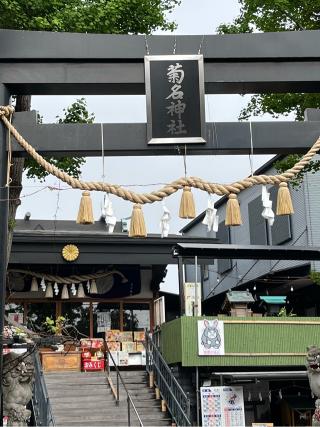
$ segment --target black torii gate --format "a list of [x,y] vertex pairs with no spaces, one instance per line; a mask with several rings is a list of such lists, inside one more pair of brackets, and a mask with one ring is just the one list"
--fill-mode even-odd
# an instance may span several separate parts
[[[75,34],[0,30],[0,105],[7,105],[12,94],[51,95],[95,94],[132,95],[145,94],[144,75],[144,56],[148,53],[154,55],[171,54],[175,45],[176,54],[196,54],[201,45],[204,63],[205,94],[215,94],[285,92],[320,92],[320,56],[319,31],[313,31],[213,36],[138,36]],[[93,156],[101,153],[101,147],[97,146],[99,125],[37,125],[34,113],[16,113],[14,124],[39,153],[45,155],[52,154],[56,156],[71,154]],[[254,153],[259,154],[305,152],[320,134],[320,121],[290,122],[254,123],[253,128],[253,139]],[[175,155],[175,150],[167,146],[147,146],[146,124],[104,124],[105,154],[109,156],[120,155]],[[250,152],[249,123],[208,123],[206,127],[207,143],[203,145],[188,145],[188,154],[244,154]],[[0,332],[3,328],[3,314],[5,294],[7,227],[8,219],[8,190],[6,186],[7,166],[6,130],[2,126],[0,133],[0,282],[1,289],[0,310]],[[12,150],[15,156],[25,155],[15,143]]]

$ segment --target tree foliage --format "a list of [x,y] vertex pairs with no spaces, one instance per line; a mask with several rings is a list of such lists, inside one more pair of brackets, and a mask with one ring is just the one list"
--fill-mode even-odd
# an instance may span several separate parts
[[169,21],[167,16],[181,0],[0,0],[0,28],[43,31],[59,31],[96,33],[133,34],[141,33],[148,34],[159,28],[163,30],[175,30],[175,23]]
[[[93,123],[95,117],[93,113],[90,114],[87,109],[86,99],[82,98],[77,100],[66,109],[64,109],[64,117],[60,118],[57,115],[58,123]],[[79,178],[81,171],[81,166],[85,163],[85,159],[82,157],[62,157],[58,158],[52,157],[48,157],[45,159],[74,177]],[[32,158],[27,158],[25,164],[26,174],[28,178],[36,178],[42,181],[50,174],[43,168]]]
[[[226,34],[231,34],[261,32],[296,31],[307,30],[315,30],[320,29],[320,0],[239,0],[241,8],[239,16],[235,18],[233,22],[229,24],[221,24],[218,28],[218,32]],[[246,107],[240,112],[240,119],[247,119],[252,116],[258,116],[265,113],[270,113],[273,117],[277,117],[282,114],[286,115],[293,113],[297,120],[303,120],[305,108],[320,108],[320,95],[312,93],[299,93],[275,94],[271,93],[269,94],[259,94],[253,96]]]
[[[239,16],[235,18],[233,22],[229,24],[221,24],[218,28],[219,32],[225,34],[236,34],[241,33],[264,32],[298,31],[305,30],[316,30],[320,29],[320,0],[239,0],[241,8]],[[246,120],[253,116],[258,116],[268,113],[276,119],[281,115],[286,115],[293,114],[296,120],[304,120],[304,112],[306,108],[320,108],[320,94],[316,93],[268,93],[253,95],[247,105],[240,113],[239,120]],[[292,184],[297,187],[302,183],[304,172],[310,172],[314,173],[320,170],[320,161],[314,160],[300,172]],[[276,162],[276,167],[279,172],[283,172],[291,167],[299,160],[300,156],[296,155],[290,155],[283,160]]]

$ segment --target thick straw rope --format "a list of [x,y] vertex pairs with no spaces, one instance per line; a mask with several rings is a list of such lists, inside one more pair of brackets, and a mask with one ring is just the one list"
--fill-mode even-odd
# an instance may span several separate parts
[[96,273],[83,275],[75,275],[64,277],[56,275],[45,274],[30,271],[21,269],[10,269],[7,273],[19,273],[45,280],[49,282],[55,282],[58,284],[73,284],[71,283],[77,284],[89,280],[103,278],[114,275],[119,275],[122,279],[127,281],[126,277],[119,271],[114,270],[107,272]]
[[251,176],[239,181],[229,184],[210,183],[197,177],[187,177],[176,180],[156,191],[148,193],[138,193],[125,189],[119,185],[100,182],[85,182],[72,177],[55,166],[46,161],[42,156],[38,154],[32,146],[24,139],[10,122],[7,117],[13,114],[14,110],[12,106],[0,107],[0,118],[22,148],[40,165],[48,172],[75,189],[94,191],[101,191],[113,194],[124,199],[135,203],[142,204],[153,203],[171,195],[186,186],[193,187],[212,194],[222,195],[237,194],[243,190],[255,185],[278,184],[289,181],[295,177],[311,160],[320,148],[320,137],[310,149],[292,168],[281,174],[277,175],[257,175]]

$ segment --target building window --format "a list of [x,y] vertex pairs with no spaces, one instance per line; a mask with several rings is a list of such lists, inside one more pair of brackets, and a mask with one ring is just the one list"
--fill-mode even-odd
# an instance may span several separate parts
[[52,318],[54,321],[56,318],[56,303],[53,302],[49,303],[32,303],[28,304],[27,319],[27,327],[32,330],[36,331],[40,331],[44,326],[47,317]]
[[108,303],[100,302],[98,303],[93,303],[93,337],[98,337],[105,338],[105,329],[116,329],[121,330],[120,317],[121,312],[120,307],[120,303]]
[[[216,234],[216,238],[218,239],[218,243],[225,244],[230,244],[231,242],[230,227],[225,226],[225,225],[224,221],[223,221],[219,223],[219,228],[217,233]],[[226,273],[228,271],[232,269],[232,260],[230,259],[218,259],[217,266],[217,272],[220,274]]]
[[262,204],[261,195],[250,202],[248,204],[249,225],[250,233],[250,244],[255,245],[266,245],[269,243],[268,240],[267,222],[261,215],[263,208]]
[[202,265],[202,273],[203,281],[205,281],[209,280],[209,265]]
[[[66,324],[72,326],[69,331],[72,336],[79,336],[80,339],[82,335],[86,336],[90,335],[90,302],[69,302],[67,303],[62,303],[62,316],[66,318]],[[72,331],[73,327],[75,329]]]
[[123,317],[123,330],[134,331],[142,330],[150,328],[150,308],[149,304],[145,303],[139,303],[141,304],[134,303],[124,304]]
[[[291,215],[276,215],[274,223],[271,229],[271,236],[272,240],[271,245],[280,245],[286,243],[292,239],[292,234]],[[273,202],[273,209],[276,209],[278,186],[273,186],[270,190],[270,198]]]

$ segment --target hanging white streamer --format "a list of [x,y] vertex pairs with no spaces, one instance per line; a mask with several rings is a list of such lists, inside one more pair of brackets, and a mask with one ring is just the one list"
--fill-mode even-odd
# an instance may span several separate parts
[[70,289],[73,296],[76,296],[76,291],[77,293],[75,283],[73,283],[72,282],[71,287]]
[[87,290],[89,294],[90,291],[90,281],[88,280],[86,284]]
[[169,210],[163,203],[163,214],[160,221],[161,235],[162,238],[167,237],[168,237],[170,227],[169,222],[171,219],[171,215]]
[[218,231],[219,221],[219,216],[217,215],[217,211],[214,207],[214,201],[213,199],[210,195],[208,201],[208,206],[206,210],[205,218],[203,219],[202,224],[207,225],[207,229],[209,233],[212,229],[212,231],[217,232]]
[[267,189],[267,187],[263,185],[262,188],[262,203],[264,208],[261,214],[263,218],[267,220],[270,226],[272,226],[274,222],[275,216],[275,215],[272,209],[272,203],[273,203],[270,199],[270,194]]
[[104,207],[105,217],[105,222],[107,226],[107,232],[109,233],[113,233],[116,223],[116,218],[114,215],[112,203],[108,195],[105,195]]
[[40,286],[43,292],[47,291],[46,290],[46,284],[44,278],[42,277],[40,284]]
[[57,282],[55,282],[54,285],[54,292],[56,296],[59,294],[59,288]]

